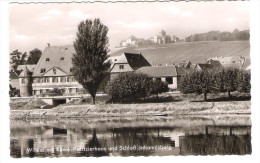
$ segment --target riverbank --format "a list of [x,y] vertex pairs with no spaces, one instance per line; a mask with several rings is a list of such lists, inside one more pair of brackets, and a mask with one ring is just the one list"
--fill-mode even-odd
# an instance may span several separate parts
[[49,119],[72,118],[78,118],[101,117],[122,117],[145,116],[166,116],[189,115],[209,115],[232,114],[250,114],[251,112],[250,108],[251,104],[250,101],[236,101],[214,102],[199,102],[183,101],[178,102],[158,103],[131,104],[103,104],[93,105],[89,104],[81,105],[77,105],[59,106],[52,109],[46,109],[24,110],[10,110],[10,119]]

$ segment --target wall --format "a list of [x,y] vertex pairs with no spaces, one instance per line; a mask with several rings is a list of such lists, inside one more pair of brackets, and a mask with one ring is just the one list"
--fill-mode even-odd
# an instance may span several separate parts
[[[125,63],[121,64],[117,63],[119,64],[114,64],[113,69],[112,67],[111,73],[117,73],[122,72],[133,71],[133,70],[130,66],[130,65]],[[124,69],[120,69],[119,67],[120,65],[124,65]]]

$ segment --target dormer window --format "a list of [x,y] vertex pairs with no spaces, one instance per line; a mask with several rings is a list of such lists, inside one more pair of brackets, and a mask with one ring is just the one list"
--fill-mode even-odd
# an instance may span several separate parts
[[45,73],[46,69],[44,68],[43,67],[40,71],[41,73]]
[[46,62],[49,62],[51,60],[48,58],[46,58]]
[[117,59],[113,60],[116,61],[117,61]]
[[60,60],[63,61],[64,61],[64,57],[61,57]]

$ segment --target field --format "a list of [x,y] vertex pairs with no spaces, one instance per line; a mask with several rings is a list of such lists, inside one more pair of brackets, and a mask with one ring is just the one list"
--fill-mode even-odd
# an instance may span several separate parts
[[202,42],[180,43],[173,44],[157,45],[152,45],[141,47],[130,47],[123,49],[117,51],[110,54],[111,56],[115,56],[120,55],[124,52],[128,52],[137,53],[141,52],[144,57],[152,64],[161,63],[161,64],[174,63],[178,63],[187,60],[191,61],[193,63],[204,63],[205,59],[213,57],[222,56],[226,57],[231,56],[237,56],[250,57],[250,41],[226,41],[222,42],[216,41],[211,42]]

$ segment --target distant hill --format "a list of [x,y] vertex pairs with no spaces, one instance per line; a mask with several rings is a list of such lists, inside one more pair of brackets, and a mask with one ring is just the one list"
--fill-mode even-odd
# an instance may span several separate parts
[[222,56],[226,57],[227,56],[237,56],[250,57],[250,41],[213,41],[207,42],[194,42],[176,43],[160,45],[154,45],[139,47],[130,47],[126,48],[110,53],[110,56],[115,56],[120,55],[124,52],[137,53],[141,52],[144,57],[152,64],[159,64],[176,63],[189,60],[193,63],[203,63],[208,58]]

